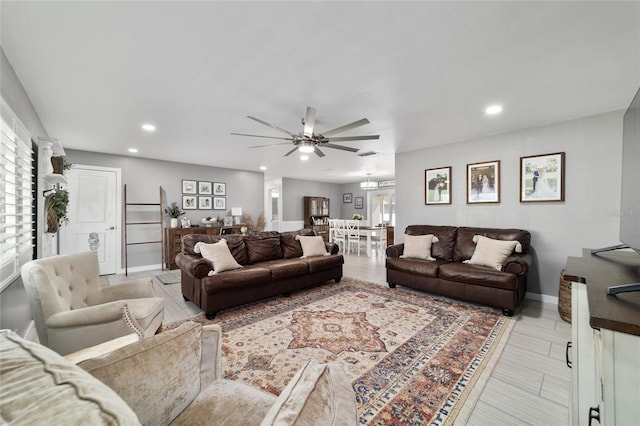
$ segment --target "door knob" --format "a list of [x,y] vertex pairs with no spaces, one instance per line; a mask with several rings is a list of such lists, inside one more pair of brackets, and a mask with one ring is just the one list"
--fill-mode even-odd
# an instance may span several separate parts
[[107,230],[114,230],[115,228],[115,226],[112,226],[106,229]]

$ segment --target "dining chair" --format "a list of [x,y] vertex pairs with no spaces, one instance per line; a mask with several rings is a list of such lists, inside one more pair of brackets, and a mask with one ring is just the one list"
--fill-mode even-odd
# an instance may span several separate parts
[[386,226],[387,226],[384,222],[380,224],[380,229],[375,231],[377,232],[372,237],[371,242],[372,246],[376,251],[376,255],[381,255],[383,258],[386,252],[387,242],[387,231]]
[[346,231],[345,220],[341,219],[334,219],[334,227],[332,241],[339,246],[342,251],[345,252],[347,245],[347,236]]
[[360,220],[346,220],[347,236],[347,248],[346,252],[350,254],[352,244],[356,243],[356,250],[358,255],[360,255],[360,246],[361,240],[363,235],[360,232]]

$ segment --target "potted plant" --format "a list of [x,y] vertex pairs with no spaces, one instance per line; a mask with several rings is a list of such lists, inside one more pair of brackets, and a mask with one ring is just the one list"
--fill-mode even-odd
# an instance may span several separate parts
[[177,204],[177,202],[172,202],[169,206],[164,209],[165,214],[170,218],[171,218],[170,224],[171,228],[177,228],[178,226],[178,219],[180,216],[185,214],[185,212],[180,209]]
[[362,220],[363,218],[363,216],[357,213],[356,212],[353,216],[353,220]]
[[67,209],[69,201],[69,192],[65,189],[57,189],[47,197],[47,233],[56,233],[61,226],[68,221],[67,213]]

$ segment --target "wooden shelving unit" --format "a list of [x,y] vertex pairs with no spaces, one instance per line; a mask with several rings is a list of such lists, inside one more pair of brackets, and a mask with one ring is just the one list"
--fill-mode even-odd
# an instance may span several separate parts
[[[164,265],[162,254],[164,245],[163,218],[163,203],[162,196],[163,190],[161,186],[159,188],[159,203],[139,203],[129,202],[127,195],[127,186],[125,183],[124,188],[124,202],[125,206],[124,211],[124,222],[125,254],[125,275],[128,275],[128,250],[129,246],[150,244],[160,244],[160,251],[161,255],[160,264]],[[160,236],[160,240],[129,242],[129,227],[141,225],[158,225],[158,228]],[[144,221],[129,221],[130,207],[136,207],[150,207],[157,206],[158,210],[158,220]]]
[[330,214],[330,200],[326,197],[314,197],[306,196],[303,198],[304,206],[304,228],[313,229],[316,234],[322,236],[325,241],[328,241],[329,237],[329,230],[328,221]]

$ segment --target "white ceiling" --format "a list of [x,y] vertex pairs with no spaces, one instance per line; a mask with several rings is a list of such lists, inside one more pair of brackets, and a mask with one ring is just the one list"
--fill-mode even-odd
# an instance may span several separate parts
[[[356,182],[369,171],[375,179],[394,177],[394,153],[482,137],[529,127],[626,108],[640,84],[640,2],[184,2],[17,2],[1,1],[1,46],[19,77],[50,136],[59,139],[64,147],[124,155],[131,146],[139,149],[137,156],[257,171],[260,165],[268,166],[267,175],[341,183]],[[316,131],[325,131],[367,116],[372,123],[339,136],[380,133],[380,140],[343,143],[379,155],[363,158],[349,152],[325,149],[326,157],[302,162],[297,154],[283,157],[290,147],[247,148],[276,140],[231,136],[231,132],[281,136],[278,132],[246,118],[248,114],[297,133],[302,130],[301,120],[307,105],[318,108]],[[504,104],[504,114],[487,118],[482,110],[491,103]],[[144,121],[157,125],[157,132],[148,135],[139,128]]]

